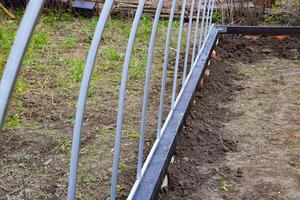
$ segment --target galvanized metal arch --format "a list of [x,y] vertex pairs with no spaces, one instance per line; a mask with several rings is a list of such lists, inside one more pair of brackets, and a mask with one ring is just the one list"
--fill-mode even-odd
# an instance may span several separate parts
[[137,177],[138,181],[141,177],[142,175],[143,155],[144,143],[144,138],[146,130],[147,111],[148,109],[149,90],[151,75],[152,62],[153,58],[155,42],[156,37],[157,33],[157,29],[161,12],[163,6],[164,0],[159,0],[158,6],[156,12],[153,24],[149,46],[148,51],[148,56],[146,68],[146,75],[144,89],[144,93],[143,104],[141,122],[140,139],[138,157],[137,173]]
[[76,192],[77,172],[79,156],[80,144],[80,140],[85,109],[86,102],[91,78],[97,54],[105,27],[107,21],[112,7],[114,2],[113,0],[108,0],[107,2],[106,0],[101,13],[97,25],[91,44],[86,63],[82,80],[77,108],[73,135],[72,142],[71,159],[69,176],[68,191],[68,197],[67,195],[68,200],[72,200],[75,199]]
[[200,33],[199,39],[198,52],[200,52],[201,46],[203,43],[202,44],[203,38],[203,34],[204,30],[203,32],[204,27],[206,12],[207,4],[208,0],[205,0],[204,3],[203,11],[202,16],[201,24]]
[[[147,71],[145,83],[144,94],[144,101],[142,115],[141,137],[143,137],[140,141],[139,156],[140,168],[138,168],[138,172],[137,179],[127,199],[131,199],[133,196],[141,178],[142,177],[144,172],[148,165],[148,164],[147,160],[143,166],[142,167],[141,160],[142,162],[143,151],[141,148],[141,143],[144,143],[144,135],[145,127],[142,127],[146,125],[145,117],[143,118],[147,109],[147,103],[145,103],[145,98],[149,98],[148,97],[150,78],[150,72],[148,67],[147,66]],[[168,64],[169,53],[169,49],[173,23],[177,1],[173,0],[170,15],[167,34],[166,40],[164,57],[163,72],[162,81],[161,92],[160,101],[164,101],[164,97],[166,81],[167,76],[166,76]],[[161,12],[161,7],[163,4],[163,1],[159,1],[159,3],[154,21],[152,32],[153,35],[156,28],[157,28],[158,22],[159,16]],[[159,113],[159,119],[157,130],[157,140],[160,138],[160,134],[161,124],[163,109],[163,102],[160,102]],[[154,47],[155,46],[151,46],[152,41],[150,40],[149,50],[149,51],[153,51],[150,49]],[[151,153],[148,155],[151,156]],[[160,4],[161,2],[162,4],[161,6]]]
[[45,0],[36,1],[34,0],[29,0],[27,7],[18,30],[16,36],[14,43],[9,55],[0,84],[0,133],[1,134],[5,118],[5,117],[15,84],[19,73],[22,62],[33,32],[41,12],[45,3]]
[[125,61],[124,59],[122,78],[121,83],[119,100],[118,107],[117,125],[116,132],[115,140],[114,153],[113,168],[112,175],[111,190],[110,199],[113,200],[116,198],[118,173],[119,163],[120,149],[122,132],[122,128],[124,113],[125,105],[125,101],[127,82],[129,68],[132,52],[133,47],[135,40],[137,30],[143,11],[144,6],[145,4],[145,0],[141,0],[139,3],[133,22],[125,55]]
[[182,36],[184,22],[185,14],[186,0],[184,0],[181,13],[180,26],[178,36],[177,47],[176,58],[174,71],[173,84],[172,90],[171,107],[171,111],[173,110],[175,106],[176,94],[176,89],[178,74],[178,70],[180,58],[180,52],[181,48]]
[[[165,89],[167,74],[167,70],[169,54],[168,49],[170,41],[171,29],[170,31],[171,22],[169,21],[168,31],[166,43],[165,48],[165,52],[164,59],[162,83],[160,98],[159,113],[158,119],[157,134],[157,138],[161,138],[162,120],[164,105]],[[177,79],[178,68],[179,64],[179,59],[181,47],[181,41],[183,29],[183,25],[184,21],[186,4],[186,0],[183,0],[182,8],[181,10],[180,25],[178,33],[178,38],[176,54],[176,60],[174,70],[174,76]],[[174,105],[173,105],[175,101],[175,95],[174,91],[173,91],[171,99],[171,109],[172,111]],[[174,81],[173,83],[173,89],[174,87]]]
[[196,26],[194,36],[193,47],[192,52],[192,56],[191,65],[193,65],[195,60],[193,59],[195,59],[195,55],[196,47],[198,36],[198,29],[200,16],[201,6],[202,0],[198,0],[197,13],[196,22]]
[[208,34],[209,29],[209,25],[210,19],[209,19],[211,11],[212,5],[214,1],[215,0],[209,0],[207,8],[206,22],[205,27],[204,38],[206,38]]
[[[190,9],[190,13],[188,29],[188,33],[186,41],[186,46],[184,62],[183,70],[182,87],[184,87],[185,83],[186,75],[187,71],[187,67],[189,55],[190,45],[190,39],[192,28],[193,17],[194,9],[195,0],[192,0],[192,1]],[[176,91],[176,88],[175,89]]]

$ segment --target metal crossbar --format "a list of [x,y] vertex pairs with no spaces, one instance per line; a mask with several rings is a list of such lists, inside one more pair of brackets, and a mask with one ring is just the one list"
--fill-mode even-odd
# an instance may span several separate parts
[[[154,153],[168,122],[174,111],[178,102],[178,97],[181,93],[175,94],[180,81],[182,81],[180,90],[183,90],[192,70],[188,74],[188,67],[192,69],[199,54],[200,50],[204,43],[203,39],[207,36],[212,24],[213,13],[215,0],[192,0],[190,5],[189,12],[188,30],[186,38],[183,38],[184,27],[185,23],[187,1],[183,0],[182,3],[176,53],[171,101],[171,110],[165,110],[164,100],[165,100],[167,73],[169,62],[169,56],[170,42],[172,34],[174,17],[178,1],[173,0],[170,9],[169,23],[166,38],[164,54],[164,61],[162,69],[162,75],[160,97],[160,104],[158,109],[157,134],[156,140],[145,162],[143,164],[144,152],[144,140],[147,128],[147,116],[152,65],[155,49],[155,45],[159,22],[164,0],[159,0],[153,22],[152,30],[149,44],[145,78],[143,102],[141,119],[140,136],[136,180],[128,199],[133,199],[137,188],[142,180],[145,171],[149,165],[149,161]],[[72,141],[72,146],[67,199],[71,200],[75,199],[76,195],[77,170],[79,160],[80,142],[87,97],[91,78],[102,36],[114,2],[113,0],[106,0],[102,9],[91,44],[87,58],[82,79],[78,101]],[[46,0],[37,1],[30,0],[28,4],[11,51],[1,80],[0,91],[0,128],[2,129],[6,112],[20,68],[23,58],[42,9]],[[118,109],[117,123],[114,152],[110,199],[113,200],[117,198],[117,188],[121,145],[123,118],[124,114],[127,83],[128,75],[133,47],[135,42],[137,31],[146,0],[140,0],[133,21],[125,55],[120,91]],[[179,72],[180,54],[183,39],[186,40],[182,80],[178,77]],[[162,123],[164,113],[169,113],[167,119]],[[192,65],[189,67],[189,58]],[[196,12],[196,20],[193,19]]]

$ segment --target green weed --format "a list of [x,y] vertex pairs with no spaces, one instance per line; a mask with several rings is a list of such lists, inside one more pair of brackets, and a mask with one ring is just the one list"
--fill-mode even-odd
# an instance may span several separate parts
[[68,48],[74,47],[75,46],[77,42],[76,38],[72,36],[68,36],[65,40],[64,42],[64,46]]
[[118,61],[121,57],[120,53],[116,50],[112,48],[104,48],[100,50],[102,51],[101,52],[111,61]]
[[130,168],[129,165],[125,164],[124,162],[120,162],[119,165],[120,172],[121,171],[125,171],[125,172],[129,171]]
[[145,44],[148,44],[150,39],[152,28],[152,18],[148,17],[149,16],[145,16],[141,19],[139,29],[138,27],[137,38],[138,40]]
[[217,10],[216,10],[213,15],[213,22],[216,23],[221,24],[222,22],[222,12]]
[[77,65],[73,71],[72,78],[75,82],[79,82],[81,79],[83,75],[84,69],[84,63],[79,63],[81,64]]
[[49,40],[48,35],[46,33],[40,32],[36,32],[38,33],[34,34],[32,44],[31,42],[31,47],[34,49],[38,49],[43,50],[45,47],[47,43],[48,45]]
[[55,141],[57,145],[57,150],[59,153],[68,154],[69,154],[71,148],[71,144],[72,142],[70,138],[66,134],[62,133],[57,133],[55,137]]
[[79,32],[83,34],[88,33],[89,33],[95,30],[97,25],[98,19],[97,17],[93,17],[86,26],[80,28]]
[[73,20],[73,16],[69,13],[68,12],[62,13],[54,12],[54,11],[49,13],[41,19],[42,23],[53,27],[59,29],[65,28],[64,27],[66,22],[69,22]]
[[21,93],[25,92],[27,88],[26,83],[22,81],[18,81],[16,85],[16,91],[20,93]]
[[130,67],[129,72],[129,78],[135,80],[135,79],[139,79],[143,77],[145,73],[145,65],[144,65],[136,59],[133,59],[132,58]]
[[221,191],[225,191],[225,192],[229,190],[232,185],[230,182],[231,181],[223,180],[219,182],[219,188]]
[[71,76],[73,81],[75,82],[79,82],[81,79],[84,71],[84,67],[85,63],[84,59],[67,58],[65,62],[68,66],[72,68],[72,74]]
[[21,116],[20,118],[19,114],[15,114],[11,116],[7,119],[7,120],[5,124],[5,128],[14,128],[18,127],[21,123]]
[[131,29],[129,27],[125,26],[121,29],[121,34],[127,37],[127,39],[130,35],[130,33]]
[[90,21],[89,25],[88,25],[90,29],[91,30],[95,30],[98,22],[98,17],[93,17]]
[[128,134],[128,136],[129,138],[135,140],[139,140],[140,139],[140,135],[139,132],[135,131],[131,132]]

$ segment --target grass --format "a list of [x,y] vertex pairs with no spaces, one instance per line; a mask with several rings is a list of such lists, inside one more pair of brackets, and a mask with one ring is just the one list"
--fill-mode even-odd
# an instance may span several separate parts
[[64,43],[64,47],[71,48],[75,46],[77,42],[77,39],[76,38],[72,36],[68,36],[65,40]]
[[230,182],[231,181],[223,180],[219,182],[219,189],[222,191],[227,192],[230,188],[232,185]]
[[21,120],[20,115],[16,114],[15,114],[11,116],[7,119],[5,126],[5,128],[14,128],[18,127],[21,123]]
[[70,138],[66,136],[66,134],[61,133],[57,133],[55,137],[55,142],[57,145],[57,149],[58,153],[62,153],[68,155],[71,149],[71,142]]
[[[17,148],[12,150],[1,165],[1,173],[5,173],[8,169],[12,169],[10,163],[18,162],[13,155],[19,155],[19,151],[27,151],[26,155],[23,159],[27,175],[23,169],[13,173],[29,176],[36,181],[38,187],[27,180],[26,184],[33,190],[28,194],[30,199],[42,199],[49,195],[46,189],[39,186],[44,185],[58,184],[60,195],[64,196],[66,190],[70,153],[75,112],[80,85],[84,71],[85,62],[93,34],[97,24],[98,17],[90,19],[74,18],[68,13],[64,14],[49,12],[41,17],[24,58],[11,103],[5,125],[6,135],[22,139],[15,139]],[[108,22],[103,36],[90,83],[82,136],[81,153],[78,175],[79,184],[77,195],[83,199],[106,198],[109,190],[111,161],[113,154],[117,104],[125,52],[127,43],[131,28],[132,20],[125,20],[114,16]],[[120,171],[121,177],[127,174],[134,174],[136,165],[136,151],[139,138],[139,122],[148,49],[153,20],[151,17],[144,16],[140,23],[129,69],[126,100],[128,108],[125,115],[123,128],[124,136],[123,143],[126,147],[121,157]],[[1,76],[9,53],[23,12],[17,11],[18,21],[0,21],[0,74]],[[150,98],[158,98],[156,89],[160,83],[166,32],[168,24],[167,20],[162,20],[159,24],[152,73],[152,90],[156,91]],[[130,185],[121,181],[118,187],[121,196],[127,196]],[[179,22],[175,20],[172,42],[172,47],[176,46],[176,39]],[[38,155],[34,154],[40,141],[41,148],[50,148],[40,152],[47,152]],[[151,123],[156,122],[156,113],[154,108],[148,114],[149,118],[155,118]],[[38,163],[43,163],[50,158],[54,160],[46,168]],[[14,185],[23,185],[20,177],[14,181]],[[151,137],[152,129],[147,132],[147,137]],[[21,142],[27,136],[29,142]],[[35,137],[39,142],[35,141],[31,142]],[[101,187],[96,184],[103,182]],[[56,176],[59,172],[63,175]],[[150,103],[149,108],[154,107]],[[148,124],[150,128],[154,124]],[[134,179],[134,175],[130,178]]]

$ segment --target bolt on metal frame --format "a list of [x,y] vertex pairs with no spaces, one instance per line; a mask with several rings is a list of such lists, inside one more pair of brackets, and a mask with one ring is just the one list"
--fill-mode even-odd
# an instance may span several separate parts
[[[132,198],[145,170],[147,169],[151,156],[152,156],[170,118],[178,100],[180,93],[176,97],[176,90],[178,82],[178,75],[182,37],[184,30],[184,25],[186,6],[186,0],[183,1],[180,18],[180,25],[178,35],[172,94],[171,108],[164,124],[162,125],[164,109],[164,104],[169,56],[170,43],[172,32],[174,18],[178,0],[173,0],[170,10],[169,21],[164,53],[164,61],[162,71],[162,82],[160,96],[160,105],[158,109],[157,136],[156,140],[146,160],[143,165],[143,160],[144,138],[146,131],[149,90],[151,79],[152,62],[154,54],[156,37],[161,11],[163,6],[164,0],[159,0],[153,23],[149,45],[144,88],[143,106],[142,111],[137,172],[137,178],[128,199]],[[79,94],[73,135],[70,167],[67,199],[72,200],[76,198],[76,193],[77,171],[79,159],[81,133],[83,128],[83,122],[88,91],[95,62],[100,45],[102,36],[114,2],[113,0],[106,0],[99,18],[86,61]],[[30,0],[27,6],[25,13],[18,31],[3,74],[0,87],[0,132],[2,129],[4,119],[21,64],[34,29],[44,5],[45,0],[38,1]],[[114,200],[117,196],[117,189],[119,162],[123,120],[128,74],[132,52],[138,27],[144,8],[145,0],[141,0],[137,8],[131,29],[124,60],[118,107],[117,125],[115,141],[113,165],[110,200]],[[195,30],[193,34],[193,24],[195,0],[192,0],[189,16],[188,31],[186,42],[181,90],[182,91],[185,86],[186,77],[188,77],[187,70],[189,55],[191,48],[190,42],[192,34],[194,37],[192,44],[192,64],[195,60],[197,38],[200,34],[200,39],[198,49],[198,55],[200,52],[201,44],[201,35],[205,34],[211,25],[214,0],[204,0],[203,4],[201,29],[199,26],[202,0],[198,0]],[[204,18],[206,18],[206,25],[204,29]]]

